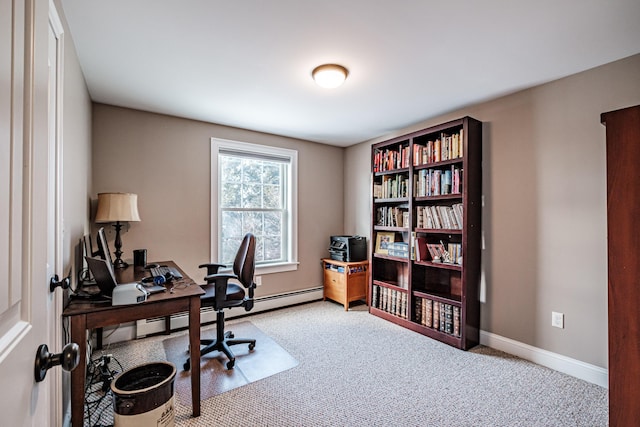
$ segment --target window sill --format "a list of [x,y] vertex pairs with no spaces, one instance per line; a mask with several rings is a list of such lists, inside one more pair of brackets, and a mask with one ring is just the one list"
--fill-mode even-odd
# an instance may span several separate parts
[[285,262],[287,263],[282,263],[266,265],[262,266],[256,266],[255,271],[255,275],[260,275],[278,273],[292,271],[297,271],[299,263],[297,262]]
[[[287,262],[285,263],[281,263],[265,265],[255,267],[255,276],[269,274],[279,273],[291,271],[296,271],[298,268],[299,262]],[[220,273],[226,272],[230,272],[233,270],[230,268],[221,268]]]

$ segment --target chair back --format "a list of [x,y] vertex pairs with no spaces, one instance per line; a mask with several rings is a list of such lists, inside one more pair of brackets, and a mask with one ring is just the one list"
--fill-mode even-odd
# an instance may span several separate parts
[[247,233],[244,237],[237,252],[233,266],[233,271],[234,273],[245,288],[252,290],[256,287],[253,281],[255,270],[255,236],[251,233]]

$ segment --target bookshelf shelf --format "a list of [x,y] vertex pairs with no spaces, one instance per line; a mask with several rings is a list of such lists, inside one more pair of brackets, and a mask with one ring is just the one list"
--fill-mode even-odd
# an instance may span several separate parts
[[[465,350],[479,344],[479,304],[481,204],[482,123],[470,117],[465,117],[372,145],[372,215],[371,226],[372,246],[369,289],[370,313],[458,348]],[[398,197],[379,197],[391,194]]]

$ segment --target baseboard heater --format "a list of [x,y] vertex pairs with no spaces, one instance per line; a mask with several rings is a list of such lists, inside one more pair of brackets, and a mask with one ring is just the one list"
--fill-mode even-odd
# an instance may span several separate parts
[[[232,308],[225,311],[225,319],[236,317],[289,306],[307,302],[319,300],[323,298],[323,287],[315,287],[297,291],[255,298],[254,307],[250,312],[246,312],[243,308]],[[136,321],[136,338],[141,338],[151,334],[165,332],[165,317],[149,318]],[[172,330],[188,328],[188,313],[184,312],[171,316],[170,326]],[[210,307],[203,307],[201,310],[201,324],[211,323],[216,321],[216,312]]]

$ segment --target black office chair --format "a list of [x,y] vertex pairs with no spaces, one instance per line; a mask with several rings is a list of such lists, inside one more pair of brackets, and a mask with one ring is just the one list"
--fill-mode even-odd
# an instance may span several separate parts
[[[201,298],[202,307],[210,306],[217,311],[216,330],[216,339],[203,339],[200,344],[206,346],[201,349],[201,357],[213,351],[223,352],[229,359],[226,365],[228,369],[233,369],[235,362],[235,357],[229,346],[239,344],[249,344],[249,350],[254,350],[256,339],[235,339],[232,331],[224,331],[224,309],[234,307],[244,307],[246,311],[250,311],[254,304],[253,296],[256,285],[253,280],[255,267],[255,236],[249,232],[243,239],[237,252],[233,266],[233,274],[217,274],[218,269],[226,266],[219,264],[201,264],[199,268],[207,268],[206,284],[200,286],[206,292]],[[185,370],[190,370],[190,361],[188,358],[184,365]],[[239,281],[241,285],[228,281],[233,278]]]

